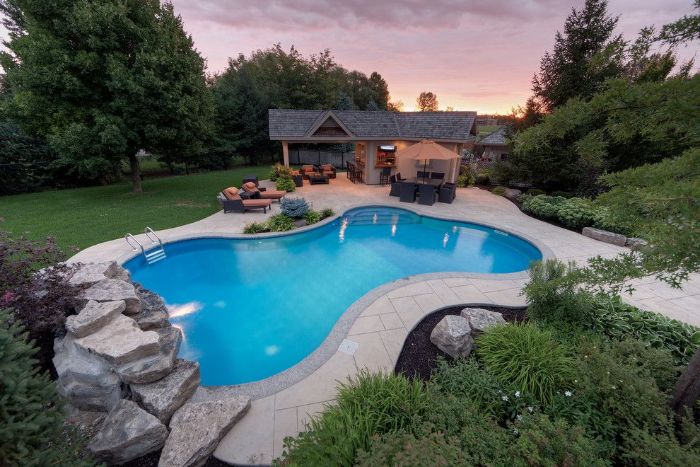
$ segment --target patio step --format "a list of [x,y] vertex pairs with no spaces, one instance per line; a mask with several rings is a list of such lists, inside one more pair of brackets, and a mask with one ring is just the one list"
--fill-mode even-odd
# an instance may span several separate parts
[[408,213],[382,213],[362,212],[355,214],[351,214],[345,217],[347,221],[348,225],[380,225],[403,224],[414,224],[420,222],[420,217],[416,215]]

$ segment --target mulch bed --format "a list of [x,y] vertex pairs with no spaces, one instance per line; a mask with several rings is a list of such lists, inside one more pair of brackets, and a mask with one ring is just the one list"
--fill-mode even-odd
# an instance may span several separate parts
[[[450,359],[450,357],[435,346],[430,340],[430,335],[433,329],[442,318],[448,315],[458,315],[466,306],[462,305],[437,311],[425,317],[409,334],[406,339],[395,368],[395,373],[427,381],[430,377],[432,371],[437,365],[438,356]],[[481,308],[501,313],[507,322],[520,322],[526,319],[526,307],[515,308],[494,306],[477,306]]]

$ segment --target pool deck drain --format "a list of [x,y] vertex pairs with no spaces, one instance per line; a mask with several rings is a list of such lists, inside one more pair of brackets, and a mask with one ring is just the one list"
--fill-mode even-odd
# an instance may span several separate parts
[[[222,440],[215,453],[216,458],[238,464],[268,464],[282,453],[283,437],[295,435],[304,428],[309,419],[334,400],[336,384],[364,368],[374,371],[392,371],[406,337],[412,328],[426,315],[445,306],[468,304],[490,304],[506,306],[521,306],[525,304],[520,292],[528,276],[524,273],[513,275],[459,275],[439,274],[418,276],[402,284],[401,280],[375,289],[357,301],[339,320],[340,326],[335,326],[329,344],[301,374],[290,373],[290,379],[270,385],[253,400],[250,411]],[[477,188],[459,189],[455,203],[429,206],[402,203],[388,195],[388,187],[351,184],[342,173],[328,185],[305,186],[293,194],[310,200],[316,209],[330,207],[339,213],[358,205],[382,205],[408,208],[420,214],[488,225],[507,232],[513,232],[531,240],[548,256],[581,263],[594,256],[612,257],[626,249],[597,241],[524,215],[510,201]],[[635,281],[635,294],[622,296],[627,303],[700,326],[700,275],[694,273],[682,289],[674,289],[651,278]],[[260,221],[279,211],[277,207],[269,213],[224,214],[220,212],[194,223],[158,232],[159,236],[166,242],[203,236],[239,236],[247,223]],[[118,259],[122,263],[134,254],[121,238],[91,247],[78,253],[70,260],[87,262]],[[216,390],[200,388],[194,397],[205,398]],[[353,353],[340,350],[349,350],[347,340],[358,345]]]

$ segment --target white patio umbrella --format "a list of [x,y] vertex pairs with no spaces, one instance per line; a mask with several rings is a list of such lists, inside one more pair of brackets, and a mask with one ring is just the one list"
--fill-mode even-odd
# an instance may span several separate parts
[[432,140],[423,140],[407,148],[397,152],[397,157],[402,159],[413,160],[424,160],[424,174],[428,160],[454,160],[459,158],[458,154],[452,151],[451,151]]

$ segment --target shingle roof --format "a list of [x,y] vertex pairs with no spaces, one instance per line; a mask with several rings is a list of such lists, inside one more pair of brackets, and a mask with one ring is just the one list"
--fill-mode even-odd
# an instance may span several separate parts
[[473,140],[472,130],[477,112],[399,112],[377,111],[341,111],[269,109],[269,135],[272,140],[282,139],[307,138],[311,129],[322,123],[331,115],[335,118],[353,134],[354,138],[421,139],[454,140]]
[[506,140],[505,131],[505,127],[502,127],[489,134],[479,141],[478,144],[485,145],[506,145],[508,144]]

